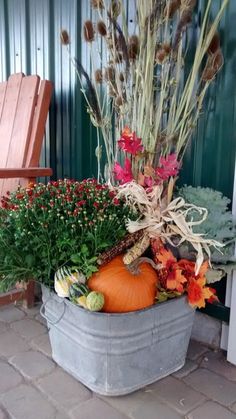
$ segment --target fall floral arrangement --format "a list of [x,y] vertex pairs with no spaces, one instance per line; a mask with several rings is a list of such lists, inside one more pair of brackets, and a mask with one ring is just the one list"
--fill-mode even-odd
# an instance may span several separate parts
[[[61,41],[66,47],[77,72],[91,119],[97,130],[97,144],[96,153],[98,164],[97,182],[88,180],[81,184],[68,181],[28,188],[21,198],[21,191],[3,200],[2,220],[10,228],[17,228],[19,209],[22,214],[20,225],[30,213],[34,219],[28,221],[34,226],[36,212],[38,225],[48,236],[52,223],[56,226],[47,246],[44,269],[36,272],[36,278],[47,277],[50,284],[54,272],[55,289],[59,296],[71,298],[73,302],[91,310],[103,310],[107,312],[126,312],[141,309],[186,293],[190,304],[194,307],[204,307],[206,301],[216,300],[213,289],[207,286],[206,274],[209,269],[211,249],[221,249],[222,243],[193,231],[193,227],[202,223],[207,219],[207,210],[187,202],[180,196],[173,198],[173,192],[186,148],[201,112],[206,91],[223,64],[223,58],[217,26],[229,0],[224,0],[216,16],[211,20],[211,0],[207,3],[200,28],[191,66],[185,65],[188,48],[188,30],[193,22],[197,0],[143,0],[133,1],[132,32],[130,30],[124,2],[120,0],[92,0],[91,5],[92,19],[84,22],[83,33],[86,44],[91,52],[91,74],[88,73],[79,59],[70,55],[70,38],[66,30],[61,31]],[[178,258],[174,251],[185,242],[190,243],[194,251],[195,261]],[[16,235],[16,239],[30,232],[22,226]],[[195,221],[189,215],[193,210],[200,215]],[[106,164],[103,171],[102,162],[103,149],[106,154]],[[37,265],[29,256],[28,264]],[[3,280],[8,273],[2,271]]]

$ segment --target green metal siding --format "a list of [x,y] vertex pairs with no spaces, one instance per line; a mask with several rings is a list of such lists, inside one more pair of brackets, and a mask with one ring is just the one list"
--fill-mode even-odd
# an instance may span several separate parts
[[[197,186],[208,186],[221,191],[227,196],[232,199],[234,175],[236,147],[236,84],[235,79],[236,57],[236,1],[230,0],[229,4],[224,17],[221,22],[219,30],[224,58],[225,62],[223,68],[212,85],[206,99],[202,115],[196,132],[193,137],[185,159],[184,168],[181,178],[181,182]],[[221,0],[214,0],[212,8],[213,13],[220,9]],[[199,1],[199,11],[200,11],[206,1]]]
[[[81,40],[81,22],[91,16],[90,1],[86,0],[0,0],[0,80],[5,80],[10,73],[22,71],[27,74],[35,73],[54,82],[54,94],[50,114],[50,125],[47,125],[44,148],[42,154],[42,164],[53,166],[54,177],[71,177],[79,179],[90,176],[96,176],[96,159],[94,155],[96,144],[95,130],[90,124],[81,96],[74,69],[70,64],[65,47],[61,47],[59,37],[61,28],[66,28],[71,35],[71,54],[81,57],[83,63],[89,70],[89,53],[87,47]],[[235,136],[236,118],[236,85],[235,81],[236,55],[235,51],[236,39],[236,1],[231,0],[226,14],[221,24],[220,30],[225,61],[224,69],[217,78],[210,91],[209,97],[196,134],[187,154],[181,181],[190,184],[211,186],[224,192],[227,196],[232,197],[236,140]],[[134,10],[133,6],[135,0],[130,0],[127,5],[131,30]],[[199,8],[198,19],[202,18],[200,11],[204,6],[205,0],[198,0]],[[216,11],[219,6],[221,0],[214,0],[213,5]]]

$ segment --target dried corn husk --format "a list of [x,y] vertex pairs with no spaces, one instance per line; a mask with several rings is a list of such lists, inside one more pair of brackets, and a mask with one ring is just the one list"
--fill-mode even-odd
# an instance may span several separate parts
[[[162,197],[163,187],[160,185],[156,185],[150,190],[145,189],[133,181],[119,187],[119,191],[117,197],[125,197],[127,203],[131,208],[135,208],[143,215],[142,219],[135,221],[129,220],[127,226],[129,232],[132,233],[141,229],[145,229],[150,238],[160,237],[174,246],[178,246],[186,241],[191,243],[197,254],[195,269],[197,275],[204,259],[203,249],[210,258],[210,245],[218,249],[225,245],[209,238],[203,237],[203,235],[194,233],[192,229],[193,225],[201,224],[207,217],[207,212],[206,208],[202,208],[191,204],[187,204],[182,197],[177,198],[168,203],[160,197]],[[194,209],[199,212],[202,218],[198,221],[187,221],[188,213]],[[178,239],[178,243],[172,241],[174,237]]]

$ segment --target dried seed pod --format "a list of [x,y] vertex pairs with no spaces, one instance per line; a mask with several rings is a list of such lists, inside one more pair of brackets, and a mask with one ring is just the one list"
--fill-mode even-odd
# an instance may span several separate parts
[[139,52],[139,39],[137,35],[132,35],[129,40],[128,49],[129,57],[131,60],[135,60],[136,59]]
[[104,8],[104,4],[103,0],[91,0],[91,6],[95,9],[102,9]]
[[115,105],[118,107],[122,106],[124,102],[123,97],[121,96],[117,96],[115,101]]
[[209,67],[205,67],[205,68],[202,75],[202,80],[205,81],[209,81],[213,80],[214,77],[216,73],[214,69],[215,68]]
[[170,53],[171,49],[170,45],[166,43],[162,45],[158,45],[155,58],[157,64],[163,64],[167,59]]
[[115,19],[120,15],[121,11],[121,4],[120,0],[111,0],[110,10],[109,11],[113,19]]
[[108,81],[112,83],[115,81],[115,68],[111,66],[107,67],[105,69],[105,77],[106,81]]
[[68,33],[67,30],[63,29],[60,34],[61,43],[64,45],[68,45],[70,42],[70,38]]
[[210,54],[214,54],[220,47],[220,38],[218,33],[216,32],[213,37],[208,48],[207,52]]
[[164,49],[167,55],[169,55],[171,51],[171,47],[169,43],[164,43],[163,45],[163,49]]
[[215,54],[213,55],[212,60],[212,67],[214,68],[215,72],[218,72],[221,68],[222,67],[224,62],[224,58],[221,50],[219,50],[221,49],[217,50]]
[[121,71],[119,74],[119,80],[123,83],[125,79],[124,76],[124,75]]
[[98,83],[102,83],[103,79],[102,71],[101,69],[97,69],[94,74],[94,78],[97,84]]
[[164,16],[168,18],[172,18],[174,15],[179,9],[181,5],[181,0],[171,0],[171,2],[165,8],[164,12]]
[[94,39],[95,32],[94,29],[93,24],[91,20],[88,20],[84,22],[83,28],[84,38],[86,42],[92,42]]
[[166,59],[167,55],[166,57],[166,53],[164,49],[162,48],[160,48],[157,52],[155,57],[156,63],[161,64],[163,64]]
[[104,21],[100,20],[99,22],[98,20],[97,26],[97,30],[100,35],[104,37],[107,35],[107,30],[106,25]]

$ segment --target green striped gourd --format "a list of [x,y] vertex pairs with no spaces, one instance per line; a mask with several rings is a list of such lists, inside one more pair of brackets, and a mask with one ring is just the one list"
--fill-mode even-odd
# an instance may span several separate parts
[[63,298],[68,297],[69,297],[70,293],[69,294],[70,287],[72,284],[77,283],[84,284],[86,280],[85,276],[82,274],[77,270],[70,271],[72,270],[70,268],[66,266],[62,266],[62,267],[58,269],[55,273],[54,278],[54,288],[58,296]]

